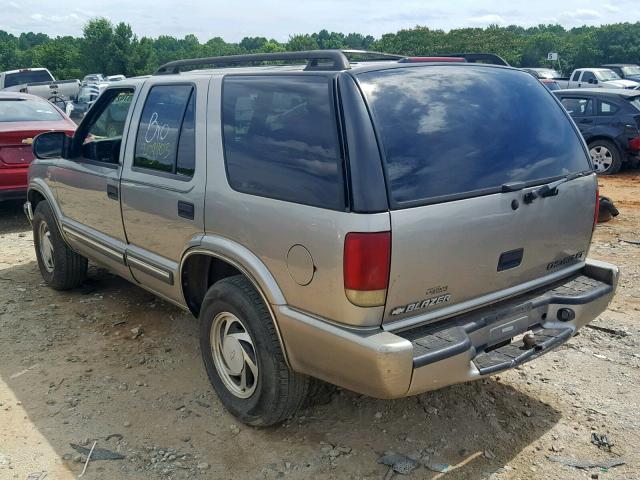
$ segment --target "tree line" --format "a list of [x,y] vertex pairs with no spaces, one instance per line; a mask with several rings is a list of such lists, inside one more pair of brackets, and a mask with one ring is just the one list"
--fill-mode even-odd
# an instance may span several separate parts
[[566,74],[574,68],[592,66],[615,62],[640,63],[640,22],[581,27],[568,29],[558,25],[543,25],[527,28],[516,26],[454,29],[447,32],[422,26],[385,34],[378,38],[357,33],[346,34],[324,30],[311,34],[297,34],[282,42],[264,37],[246,37],[237,43],[230,43],[217,36],[202,44],[194,34],[180,39],[165,34],[156,38],[138,37],[127,23],[113,24],[104,17],[91,20],[84,26],[82,37],[60,36],[53,38],[45,34],[29,32],[15,36],[0,29],[0,71],[31,67],[47,67],[59,79],[80,78],[89,73],[122,74],[129,76],[148,74],[164,63],[177,59],[251,53],[310,50],[315,49],[363,49],[414,56],[458,52],[484,52],[497,53],[514,66],[523,67],[552,66],[546,59],[548,52],[558,52],[560,56],[560,67]]

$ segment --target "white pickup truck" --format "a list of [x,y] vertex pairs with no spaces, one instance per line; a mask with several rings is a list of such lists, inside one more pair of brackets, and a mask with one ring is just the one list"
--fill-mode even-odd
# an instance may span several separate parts
[[4,72],[0,72],[0,90],[11,91],[17,91],[36,95],[46,99],[64,109],[64,104],[68,101],[74,99],[78,94],[80,86],[80,80],[68,80],[56,81],[52,74],[45,68],[28,68],[24,69],[14,70]]
[[621,79],[616,73],[609,69],[605,68],[581,68],[573,71],[571,78],[555,79],[562,89],[583,88],[609,88],[632,89],[638,86],[638,82]]

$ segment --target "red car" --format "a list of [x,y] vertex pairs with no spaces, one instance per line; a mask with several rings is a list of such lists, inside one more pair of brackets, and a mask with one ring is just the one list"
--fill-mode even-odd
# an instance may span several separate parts
[[31,145],[33,137],[43,132],[55,130],[65,131],[72,135],[77,125],[62,111],[41,97],[15,92],[0,92],[0,201],[4,200],[25,198],[27,190],[27,175],[28,167],[34,157],[32,151]]

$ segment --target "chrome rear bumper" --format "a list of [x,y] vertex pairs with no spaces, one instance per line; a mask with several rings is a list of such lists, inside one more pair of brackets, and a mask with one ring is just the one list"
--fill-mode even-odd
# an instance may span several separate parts
[[[351,328],[321,320],[286,306],[277,307],[276,314],[289,361],[293,369],[358,392],[380,398],[397,398],[481,378],[534,359],[567,341],[581,328],[604,311],[614,295],[618,278],[617,266],[589,259],[584,268],[575,275],[541,289],[458,316],[417,328],[393,333],[378,329]],[[527,345],[511,339],[525,332],[533,332]]]

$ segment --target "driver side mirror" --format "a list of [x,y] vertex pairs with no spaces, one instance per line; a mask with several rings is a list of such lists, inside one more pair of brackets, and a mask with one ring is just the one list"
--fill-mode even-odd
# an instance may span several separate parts
[[32,149],[35,157],[39,159],[47,159],[64,158],[65,154],[68,150],[71,140],[65,132],[59,131],[41,133],[33,139]]
[[591,84],[598,84],[598,80],[593,78],[592,78],[588,80],[588,83]]

